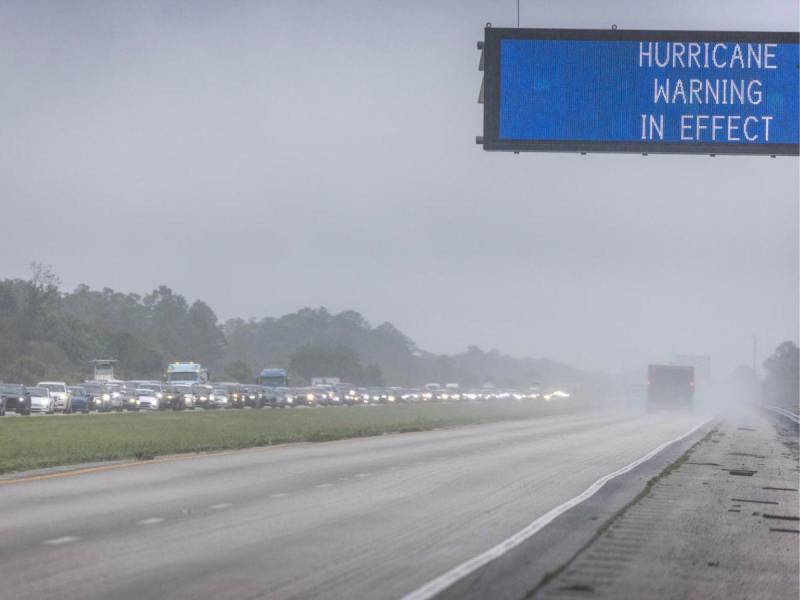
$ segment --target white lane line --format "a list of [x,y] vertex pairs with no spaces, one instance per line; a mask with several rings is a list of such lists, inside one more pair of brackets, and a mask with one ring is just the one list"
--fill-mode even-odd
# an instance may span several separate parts
[[152,518],[148,518],[138,521],[137,524],[142,525],[151,525],[159,523],[164,521],[165,519],[164,518],[156,517],[150,517]]
[[351,479],[348,477],[339,477],[338,480],[341,481],[348,481]]
[[369,476],[369,473],[359,473],[354,476],[357,478],[364,478]]
[[322,483],[316,486],[318,488],[326,488],[331,487],[334,485],[331,483]]
[[51,539],[44,542],[44,544],[51,545],[60,545],[77,541],[81,538],[74,536],[65,536],[62,537]]
[[579,495],[552,509],[515,534],[494,547],[454,568],[403,597],[402,600],[429,600],[462,579],[468,576],[487,564],[504,555],[527,540],[559,516],[586,500],[595,494],[609,481],[634,469],[655,456],[667,447],[686,438],[711,421],[707,420],[697,425],[685,433],[667,442],[663,443],[635,461],[624,467],[600,478]]
[[284,498],[289,496],[289,494],[287,493],[275,493],[271,495],[270,494],[270,498]]
[[230,503],[218,503],[220,504],[216,504],[209,506],[210,509],[215,510],[220,510],[231,507],[233,505]]

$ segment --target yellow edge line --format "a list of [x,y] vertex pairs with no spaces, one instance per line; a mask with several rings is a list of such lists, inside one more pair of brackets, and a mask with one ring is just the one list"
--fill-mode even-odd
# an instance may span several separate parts
[[170,455],[149,460],[135,461],[106,465],[101,465],[38,475],[9,479],[0,479],[0,486],[59,478],[77,476],[85,474],[170,462],[182,461],[213,456],[222,456],[246,452],[270,451],[295,447],[316,446],[323,444],[337,444],[348,442],[373,440],[378,437],[389,436],[405,436],[432,432],[443,428],[439,427],[429,430],[406,432],[388,432],[371,436],[365,436],[320,442],[294,442],[264,446],[197,453],[189,453],[177,455]]
[[279,444],[267,447],[245,448],[203,453],[188,453],[184,455],[173,455],[149,460],[135,461],[116,464],[101,465],[38,475],[9,479],[0,479],[0,486],[59,478],[76,476],[86,474],[162,463],[188,460],[212,456],[221,456],[250,451],[265,451],[283,448],[309,445],[313,442],[298,442],[287,444]]
[[[213,456],[222,456],[245,452],[269,451],[295,447],[316,446],[323,444],[339,444],[348,442],[367,441],[382,437],[418,435],[448,429],[457,429],[477,427],[483,424],[479,423],[453,427],[441,426],[425,430],[405,432],[394,431],[371,435],[320,442],[311,442],[303,441],[263,446],[197,453],[189,453],[177,455],[169,455],[154,459],[82,468],[13,479],[0,479],[0,486],[67,477],[71,477],[86,474],[162,463],[188,460]],[[502,423],[507,421],[490,422],[484,424]]]

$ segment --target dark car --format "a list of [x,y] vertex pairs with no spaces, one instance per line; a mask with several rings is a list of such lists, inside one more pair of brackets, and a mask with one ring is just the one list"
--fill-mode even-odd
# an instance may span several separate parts
[[313,388],[293,388],[292,391],[294,403],[294,406],[317,406],[319,397],[314,392]]
[[281,388],[268,387],[264,386],[262,389],[263,401],[263,408],[272,407],[277,407],[280,401],[279,396],[279,391]]
[[292,389],[288,388],[278,387],[276,388],[271,388],[270,405],[276,408],[289,408],[295,406],[295,395]]
[[184,397],[184,390],[189,389],[188,386],[182,386],[166,385],[162,391],[162,400],[159,404],[159,409],[162,410],[170,409],[175,410],[182,410],[186,407]]
[[11,411],[21,415],[30,415],[30,397],[26,392],[24,386],[17,384],[0,383],[0,414],[4,414]]
[[252,384],[243,386],[244,400],[245,405],[255,408],[263,408],[266,404],[266,397],[265,388],[259,385]]
[[191,386],[194,397],[194,406],[207,409],[211,406],[211,399],[214,394],[214,387],[208,384],[195,384]]
[[119,392],[122,403],[122,409],[129,411],[138,411],[139,409],[138,396],[136,392],[137,389],[135,385],[127,382],[119,388]]
[[92,381],[93,382],[86,382],[81,386],[85,391],[87,398],[89,411],[93,410],[99,412],[104,412],[111,409],[111,396],[109,388],[105,383]]
[[213,387],[225,389],[228,395],[228,405],[232,408],[244,408],[247,392],[244,385],[237,383],[223,382],[221,383],[215,383]]
[[90,407],[90,401],[88,392],[83,386],[72,386],[67,389],[71,395],[71,408],[72,412],[80,412],[88,414]]
[[326,384],[313,386],[312,390],[316,398],[316,403],[321,406],[341,405],[341,400],[334,386]]
[[364,395],[365,400],[368,400],[372,404],[382,404],[393,403],[396,399],[391,391],[383,388],[369,388]]

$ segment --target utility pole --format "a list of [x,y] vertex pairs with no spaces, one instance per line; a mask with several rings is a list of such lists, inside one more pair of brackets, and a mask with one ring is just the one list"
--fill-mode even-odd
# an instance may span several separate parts
[[753,334],[752,341],[752,369],[755,377],[758,378],[757,363],[757,336]]

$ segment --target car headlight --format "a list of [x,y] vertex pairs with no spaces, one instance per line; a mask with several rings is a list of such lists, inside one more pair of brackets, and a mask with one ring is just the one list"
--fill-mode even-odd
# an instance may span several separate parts
[[157,399],[161,399],[163,398],[163,394],[159,392],[158,391],[155,395],[155,396]]
[[111,396],[107,393],[104,393],[101,399],[104,401],[109,401]]
[[120,397],[120,393],[118,392],[112,392],[111,397],[114,398],[118,398]]
[[209,400],[211,401],[215,401],[216,397],[214,394],[210,394],[209,396]]
[[287,398],[286,401],[289,404],[293,404],[293,399],[291,398]]

